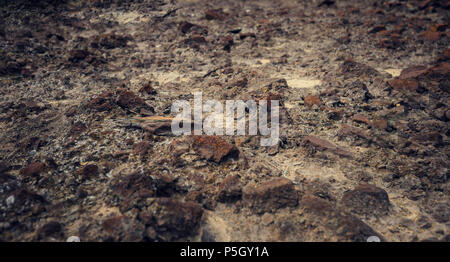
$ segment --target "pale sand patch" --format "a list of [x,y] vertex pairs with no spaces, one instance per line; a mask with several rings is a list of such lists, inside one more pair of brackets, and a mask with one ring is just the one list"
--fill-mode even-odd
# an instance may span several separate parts
[[288,86],[292,88],[305,89],[310,89],[315,87],[316,86],[321,84],[321,80],[317,79],[299,78],[286,78],[286,80],[288,84]]
[[399,76],[402,70],[403,69],[385,69],[384,71],[392,75],[392,77],[396,77]]

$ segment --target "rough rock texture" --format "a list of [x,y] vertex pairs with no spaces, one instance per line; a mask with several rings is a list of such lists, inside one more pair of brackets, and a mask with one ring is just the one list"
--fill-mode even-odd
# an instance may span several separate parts
[[369,215],[380,216],[385,215],[389,212],[389,208],[390,204],[388,195],[386,191],[373,185],[367,184],[363,184],[358,186],[353,190],[344,193],[342,200],[343,204],[353,213],[364,215]]
[[296,207],[298,200],[298,194],[295,189],[294,184],[289,179],[283,178],[274,178],[274,179],[267,181],[261,183],[255,186],[253,185],[248,185],[243,188],[243,193],[242,197],[244,204],[253,210],[260,213],[274,211],[280,208],[287,207]]
[[[388,1],[335,1],[257,0],[237,1],[163,0],[121,1],[105,0],[31,1],[2,1],[0,8],[0,241],[65,241],[68,236],[78,236],[83,241],[364,241],[373,234],[387,241],[449,240],[449,119],[450,63],[448,2],[436,0]],[[261,136],[174,136],[171,131],[171,106],[175,100],[187,100],[193,105],[194,93],[202,91],[203,100],[214,99],[224,104],[226,100],[279,101],[280,135],[276,145],[268,148],[260,146]]]

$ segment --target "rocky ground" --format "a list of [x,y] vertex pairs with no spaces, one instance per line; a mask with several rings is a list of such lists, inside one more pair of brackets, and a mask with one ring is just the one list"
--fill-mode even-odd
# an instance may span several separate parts
[[[64,241],[70,236],[79,236],[82,241],[365,241],[371,235],[386,241],[449,241],[449,126],[450,33],[448,1],[322,1],[243,1],[156,0],[126,1],[101,0],[91,1],[1,1],[0,14],[0,241]],[[191,100],[196,91],[202,91],[204,99],[280,99],[282,137],[277,146],[261,148],[259,136],[170,136],[171,103],[178,99]]]

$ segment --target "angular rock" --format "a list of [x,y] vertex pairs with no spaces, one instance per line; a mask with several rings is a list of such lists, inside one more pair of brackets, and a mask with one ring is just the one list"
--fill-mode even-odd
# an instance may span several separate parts
[[355,213],[361,215],[370,216],[374,216],[379,217],[388,214],[390,205],[389,197],[386,191],[373,185],[367,184],[361,184],[354,189],[345,193],[342,199],[342,203],[350,212]]
[[148,208],[140,213],[140,219],[147,225],[151,227],[159,234],[162,239],[169,240],[173,240],[193,235],[197,232],[203,213],[203,209],[199,204],[192,202],[182,202],[173,198],[155,198]]
[[298,194],[292,181],[286,178],[279,177],[268,181],[263,182],[255,186],[253,185],[248,185],[243,188],[242,197],[244,204],[248,207],[254,211],[258,213],[269,212],[273,212],[280,208],[287,207],[295,207],[298,202]]
[[400,79],[396,78],[398,79],[393,79],[388,81],[388,83],[393,89],[397,90],[413,92],[418,90],[419,86],[419,84],[417,80],[409,79]]
[[352,154],[346,150],[338,147],[327,141],[323,139],[313,136],[309,135],[304,138],[302,144],[304,146],[310,151],[312,151],[309,153],[313,153],[317,150],[318,151],[328,151],[333,153],[342,157],[352,157]]
[[239,150],[233,145],[220,138],[217,136],[212,136],[203,135],[199,136],[192,136],[192,147],[197,154],[201,157],[207,160],[212,161],[219,163],[230,157],[236,158],[239,154]]
[[20,174],[24,176],[34,176],[38,175],[42,172],[44,168],[44,164],[39,162],[32,162],[26,167],[20,170]]
[[145,226],[141,223],[135,219],[124,216],[116,216],[104,220],[102,226],[106,234],[107,235],[103,237],[108,241],[116,241],[131,242],[135,242],[142,241],[144,236]]
[[305,105],[310,107],[314,105],[315,105],[319,106],[321,103],[321,101],[319,97],[312,95],[310,95],[304,98],[304,103]]
[[224,202],[228,202],[237,200],[241,197],[242,193],[242,186],[239,175],[228,175],[222,182],[219,187],[218,200],[219,201]]

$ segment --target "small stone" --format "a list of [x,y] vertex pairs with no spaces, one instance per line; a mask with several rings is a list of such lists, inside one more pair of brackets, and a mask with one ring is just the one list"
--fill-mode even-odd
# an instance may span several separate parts
[[266,226],[267,226],[274,222],[274,215],[273,215],[269,213],[265,213],[262,217],[261,220],[262,224]]
[[15,203],[15,199],[14,195],[12,195],[8,197],[5,202],[6,202],[7,206],[11,206]]
[[387,130],[388,126],[388,125],[387,121],[383,119],[378,119],[380,120],[373,120],[372,122],[372,126],[376,128],[377,129],[383,130]]
[[314,105],[320,106],[321,102],[320,98],[314,95],[310,95],[304,98],[304,103],[305,105],[310,107]]
[[370,125],[370,121],[366,116],[359,114],[355,114],[352,118],[353,121],[360,123],[364,123],[368,125]]
[[71,237],[67,238],[66,242],[81,242],[80,238],[77,236],[69,236]]
[[36,162],[32,162],[34,163],[31,163],[26,167],[22,169],[21,169],[20,173],[24,176],[34,176],[38,175],[43,171],[44,165],[43,163]]

